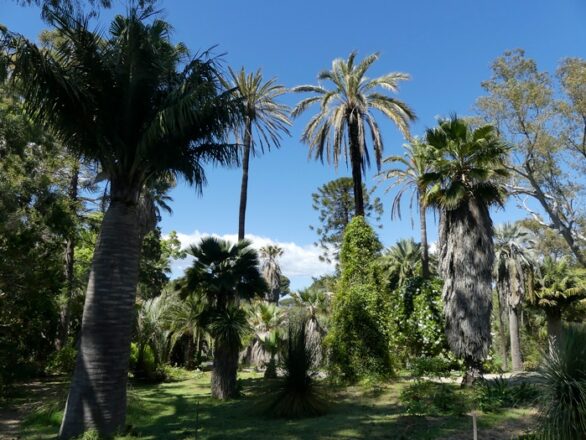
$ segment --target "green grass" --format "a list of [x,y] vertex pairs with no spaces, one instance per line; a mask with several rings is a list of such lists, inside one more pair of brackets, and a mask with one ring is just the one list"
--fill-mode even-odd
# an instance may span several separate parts
[[[317,439],[407,439],[411,440],[471,438],[471,416],[455,416],[427,417],[406,415],[398,400],[404,381],[382,386],[372,387],[359,386],[330,389],[331,408],[327,415],[316,418],[297,420],[270,419],[259,414],[258,403],[267,390],[267,382],[254,373],[240,373],[243,397],[234,401],[222,402],[210,398],[210,373],[190,373],[187,379],[153,386],[133,386],[129,394],[129,410],[127,422],[131,427],[132,434],[117,439],[195,439],[199,440],[224,439],[285,439],[290,440]],[[42,403],[23,423],[22,439],[45,439],[54,437],[58,430],[62,414],[63,398]],[[531,411],[526,409],[517,409],[496,414],[479,414],[479,426],[486,429],[505,424],[514,424],[531,416]]]

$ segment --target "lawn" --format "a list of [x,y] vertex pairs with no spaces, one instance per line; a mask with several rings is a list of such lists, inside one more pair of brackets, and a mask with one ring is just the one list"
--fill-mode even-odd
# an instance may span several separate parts
[[[267,390],[267,383],[255,373],[240,373],[243,397],[226,403],[212,399],[209,392],[210,373],[189,373],[177,381],[154,385],[133,385],[129,395],[129,434],[118,439],[264,439],[407,439],[412,440],[435,439],[472,439],[471,420],[470,415],[427,417],[406,415],[399,401],[399,394],[407,382],[403,380],[382,386],[357,386],[331,389],[329,393],[332,404],[328,415],[317,418],[298,420],[281,420],[267,418],[259,414],[258,407]],[[535,411],[529,407],[490,414],[479,413],[479,439],[510,439],[531,425]],[[21,439],[45,439],[54,437],[58,431],[66,388],[63,383],[61,392],[39,404],[35,410],[23,421]]]

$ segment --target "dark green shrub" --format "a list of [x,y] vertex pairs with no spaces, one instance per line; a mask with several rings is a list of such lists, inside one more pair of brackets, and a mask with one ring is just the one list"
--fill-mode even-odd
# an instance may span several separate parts
[[562,339],[551,353],[545,355],[543,363],[539,371],[540,382],[542,393],[539,429],[540,438],[546,440],[582,440],[586,438],[586,328],[582,326],[572,326],[565,329]]
[[440,355],[433,357],[419,357],[412,360],[410,367],[410,371],[413,376],[417,378],[428,377],[433,378],[446,377],[454,369],[460,368],[458,362],[448,356]]
[[405,409],[406,413],[412,415],[460,415],[466,413],[469,407],[468,401],[465,395],[455,385],[451,384],[422,381],[417,381],[410,384],[403,389],[400,396],[400,400]]
[[538,397],[539,391],[535,386],[524,382],[514,384],[511,380],[500,377],[492,380],[485,380],[479,383],[475,390],[475,399],[479,409],[486,412],[491,412],[498,411],[505,408],[512,408],[534,403]]
[[306,334],[306,320],[299,323],[289,324],[288,337],[283,355],[282,366],[284,377],[276,381],[276,387],[263,409],[266,414],[274,417],[285,418],[294,418],[311,417],[323,415],[327,410],[327,402],[323,391],[311,376],[311,371],[314,365],[318,348],[312,345],[308,340]]
[[75,366],[77,351],[72,343],[68,343],[59,351],[52,353],[49,357],[45,371],[49,374],[67,374],[73,372]]

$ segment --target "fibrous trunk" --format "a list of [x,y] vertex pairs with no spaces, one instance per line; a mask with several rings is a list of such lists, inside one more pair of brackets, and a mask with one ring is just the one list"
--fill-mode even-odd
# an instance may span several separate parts
[[490,320],[492,305],[492,269],[494,258],[492,235],[493,234],[492,223],[487,206],[482,202],[471,199],[455,210],[443,210],[440,225],[440,267],[444,280],[443,294],[447,341],[452,351],[466,362],[468,370],[466,379],[472,383],[480,374],[482,361],[486,358],[491,341]]
[[216,341],[214,353],[211,390],[212,392],[212,397],[223,400],[238,397],[237,383],[238,350],[220,343]]
[[59,436],[65,439],[75,437],[90,429],[95,429],[103,436],[112,435],[124,427],[126,411],[126,390],[131,337],[138,272],[140,245],[138,236],[136,203],[128,202],[113,198],[104,218],[95,252],[86,294],[78,355]]
[[365,216],[364,206],[364,202],[362,182],[362,156],[359,143],[360,143],[357,123],[354,118],[356,117],[351,115],[348,119],[350,146],[349,145],[353,184],[355,204],[355,216]]
[[518,308],[510,307],[509,310],[509,321],[510,341],[512,364],[513,371],[523,371],[523,363],[521,349],[520,344],[519,321],[519,312]]

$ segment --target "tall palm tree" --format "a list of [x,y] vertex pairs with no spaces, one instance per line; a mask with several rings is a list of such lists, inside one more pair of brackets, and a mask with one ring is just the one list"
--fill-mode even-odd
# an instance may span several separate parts
[[52,129],[63,143],[86,159],[99,162],[109,181],[111,200],[104,218],[94,256],[85,302],[77,361],[60,433],[62,438],[73,438],[92,427],[106,437],[125,427],[127,374],[136,290],[140,247],[137,207],[141,191],[148,182],[168,173],[180,175],[200,190],[205,181],[204,163],[231,164],[236,162],[238,149],[223,142],[225,133],[238,119],[238,107],[230,93],[225,93],[219,83],[216,63],[201,56],[190,57],[184,45],[171,44],[170,25],[156,17],[151,7],[142,8],[130,6],[127,16],[115,16],[107,34],[90,31],[88,19],[71,16],[61,10],[48,14],[48,20],[63,38],[56,39],[52,48],[39,48],[21,36],[3,32],[2,44],[10,64],[12,82],[22,95],[28,114]]
[[248,311],[250,325],[254,332],[254,337],[250,345],[250,362],[257,365],[266,365],[265,378],[276,378],[276,360],[275,358],[282,335],[279,330],[285,318],[284,311],[275,304],[263,301],[257,301],[252,304]]
[[320,104],[320,111],[311,118],[304,131],[301,139],[310,146],[310,154],[323,162],[324,156],[337,167],[341,156],[345,156],[346,161],[350,160],[354,185],[355,212],[360,217],[365,215],[362,182],[362,175],[370,164],[370,155],[367,145],[367,132],[370,131],[377,169],[380,169],[384,145],[379,127],[371,110],[376,109],[392,121],[401,131],[405,137],[409,138],[409,122],[415,120],[415,115],[408,105],[377,90],[381,89],[396,93],[398,89],[398,82],[409,79],[408,74],[395,72],[371,79],[365,76],[368,69],[379,57],[378,52],[368,56],[356,64],[356,52],[352,52],[347,59],[335,59],[332,64],[332,69],[321,72],[318,76],[318,81],[328,80],[334,84],[331,90],[319,85],[304,85],[293,88],[294,92],[309,92],[315,95],[301,100],[293,110],[292,115],[297,117],[313,104]]
[[240,306],[240,299],[251,299],[266,292],[267,286],[260,272],[258,255],[247,240],[242,240],[235,244],[211,236],[203,239],[199,245],[191,247],[188,252],[194,259],[193,265],[186,270],[183,288],[184,295],[194,292],[201,292],[206,298],[210,315],[209,330],[214,340],[214,354],[211,389],[213,398],[226,399],[237,396],[236,377],[239,351],[243,334],[248,328],[246,313]]
[[401,203],[402,197],[407,191],[412,193],[409,207],[412,208],[414,198],[416,198],[418,207],[420,224],[422,273],[423,277],[428,278],[430,273],[429,268],[429,253],[427,237],[425,194],[427,186],[422,177],[430,170],[430,160],[427,147],[421,140],[414,138],[410,143],[404,145],[405,151],[404,155],[400,156],[390,156],[385,159],[384,163],[401,166],[397,168],[392,168],[383,172],[382,176],[391,182],[388,190],[395,187],[399,187],[397,192],[393,200],[391,212],[391,220],[395,217],[401,218]]
[[417,243],[412,239],[402,239],[386,251],[383,257],[387,265],[390,278],[397,288],[403,286],[408,280],[422,273],[422,248],[421,244]]
[[[512,367],[514,371],[523,371],[522,355],[520,347],[519,320],[527,282],[527,271],[532,269],[534,262],[531,250],[534,244],[530,231],[515,224],[506,223],[495,229],[495,259],[494,272],[499,302],[499,319],[502,339],[505,335],[505,315],[508,314]],[[507,354],[505,350],[505,360]]]
[[259,250],[261,261],[262,259],[262,265],[261,269],[264,277],[269,287],[267,294],[267,300],[276,304],[278,304],[281,291],[280,291],[282,272],[278,260],[284,253],[283,249],[277,245],[268,245],[263,247]]
[[508,149],[499,139],[493,126],[484,126],[473,129],[464,121],[455,117],[441,121],[438,127],[426,131],[426,139],[433,158],[430,171],[424,175],[424,182],[429,185],[424,202],[440,210],[439,252],[440,272],[444,279],[443,293],[447,340],[452,351],[465,361],[467,368],[464,384],[474,382],[481,373],[481,362],[487,355],[491,340],[490,323],[492,304],[492,270],[494,261],[493,228],[489,210],[490,205],[502,205],[504,196],[500,180],[507,175],[505,164]]
[[277,99],[288,91],[285,87],[277,83],[275,78],[264,81],[261,70],[247,74],[243,68],[236,72],[229,68],[229,78],[223,80],[226,88],[232,89],[234,93],[242,102],[242,122],[237,129],[237,138],[242,140],[243,144],[242,169],[243,170],[240,197],[238,239],[242,240],[245,236],[245,220],[248,192],[249,161],[251,153],[255,155],[273,146],[279,148],[282,133],[289,135],[288,127],[291,123],[289,117],[290,108],[278,102]]
[[572,303],[586,298],[586,269],[572,267],[567,258],[556,260],[547,255],[536,272],[533,289],[530,296],[530,301],[545,311],[550,349],[551,354],[555,351],[556,346],[559,346],[563,335],[562,328],[562,314]]

